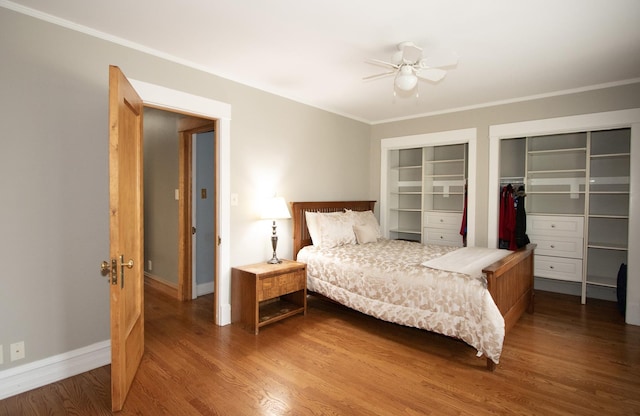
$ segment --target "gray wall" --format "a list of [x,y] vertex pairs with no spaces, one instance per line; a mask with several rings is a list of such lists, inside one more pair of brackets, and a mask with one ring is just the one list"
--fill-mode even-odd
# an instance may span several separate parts
[[[269,225],[257,220],[256,205],[263,193],[276,191],[288,200],[369,198],[371,181],[369,151],[370,126],[263,92],[193,69],[0,8],[0,113],[2,117],[2,138],[0,142],[0,186],[3,202],[0,206],[0,342],[4,347],[4,364],[0,365],[0,371],[93,344],[109,338],[109,285],[99,272],[99,263],[109,255],[108,203],[108,65],[118,65],[128,77],[228,103],[232,106],[231,137],[231,191],[238,194],[240,203],[231,210],[231,266],[256,262],[270,258]],[[285,258],[291,257],[291,221],[283,221],[280,228],[279,256]],[[26,359],[9,362],[9,343],[25,341]]]
[[[145,239],[144,244],[145,258],[144,269],[155,278],[177,287],[178,283],[178,203],[175,199],[174,190],[178,188],[179,166],[179,148],[178,123],[180,115],[146,107],[144,113],[144,203]],[[148,269],[148,260],[152,260],[152,270]]]

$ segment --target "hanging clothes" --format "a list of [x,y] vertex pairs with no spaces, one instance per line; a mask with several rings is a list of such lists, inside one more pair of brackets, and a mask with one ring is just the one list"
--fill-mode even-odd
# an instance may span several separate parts
[[516,218],[515,202],[513,194],[514,194],[512,185],[508,184],[502,188],[500,199],[499,234],[499,248],[513,250],[517,248],[515,240]]
[[463,246],[466,247],[467,245],[467,186],[465,183],[464,190],[464,199],[463,212],[461,226],[460,231],[460,235],[462,235],[463,241]]
[[516,206],[515,221],[515,243],[517,248],[523,247],[530,243],[530,241],[526,233],[526,219],[525,204],[524,199],[526,195],[524,185],[521,185],[516,192],[515,202]]

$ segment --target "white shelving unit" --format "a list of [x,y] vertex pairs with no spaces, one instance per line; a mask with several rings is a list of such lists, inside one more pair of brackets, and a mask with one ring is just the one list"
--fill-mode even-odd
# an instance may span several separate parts
[[389,233],[391,239],[403,239],[417,241],[421,241],[422,185],[422,148],[411,148],[409,149],[398,149],[390,151],[388,177],[389,188],[388,209]]
[[467,144],[453,144],[455,145],[427,146],[413,148],[393,149],[389,151],[387,176],[388,196],[386,203],[389,238],[410,240],[426,243],[453,245],[462,245],[462,238],[459,233],[464,205],[464,196],[467,173]]
[[589,287],[595,286],[615,290],[618,267],[628,260],[630,173],[630,128],[613,129],[537,136],[501,140],[500,183],[508,183],[512,179],[521,177],[526,186],[525,206],[527,215],[527,232],[532,242],[537,243],[535,270],[535,276],[581,283],[582,303],[586,302]]
[[588,286],[595,286],[617,288],[617,270],[622,263],[627,264],[628,260],[630,176],[630,129],[621,129],[592,132],[590,136],[588,181],[587,188],[589,196],[586,209],[588,221],[586,223],[588,237],[585,242],[585,249],[587,264],[582,291],[582,301],[586,301]]
[[467,167],[468,153],[466,144],[456,144],[454,145],[433,146],[423,147],[423,234],[422,239],[423,243],[462,246],[463,240],[460,231],[464,206],[464,197],[467,174]]

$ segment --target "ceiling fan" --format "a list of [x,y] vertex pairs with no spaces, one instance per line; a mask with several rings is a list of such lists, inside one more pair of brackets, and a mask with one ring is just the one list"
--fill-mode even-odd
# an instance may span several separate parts
[[458,61],[457,55],[453,53],[441,52],[422,58],[422,49],[411,42],[403,42],[397,45],[398,50],[393,56],[391,62],[374,59],[367,60],[367,62],[376,65],[386,67],[390,71],[365,77],[362,80],[373,80],[393,75],[395,76],[394,84],[399,90],[406,91],[411,91],[416,87],[419,78],[433,82],[438,82],[446,76],[447,72],[443,67],[451,67],[456,65]]

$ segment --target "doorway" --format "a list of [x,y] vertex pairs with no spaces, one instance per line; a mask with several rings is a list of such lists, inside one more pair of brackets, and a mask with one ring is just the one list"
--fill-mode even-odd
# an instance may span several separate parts
[[181,301],[193,299],[199,294],[214,293],[216,255],[215,236],[217,189],[216,182],[215,121],[160,109],[144,107],[144,148],[145,162],[144,166],[145,212],[145,280],[147,284]]
[[192,300],[202,295],[214,292],[216,239],[215,207],[215,130],[192,134],[193,145],[192,158],[193,163],[192,176],[192,218],[194,224],[192,230],[192,281]]
[[222,102],[133,79],[129,79],[131,84],[139,94],[145,106],[163,109],[189,115],[216,120],[217,154],[217,171],[216,175],[218,179],[217,202],[217,251],[216,274],[214,296],[214,319],[216,324],[221,326],[229,324],[231,320],[230,289],[231,284],[230,249],[230,177],[231,105]]

